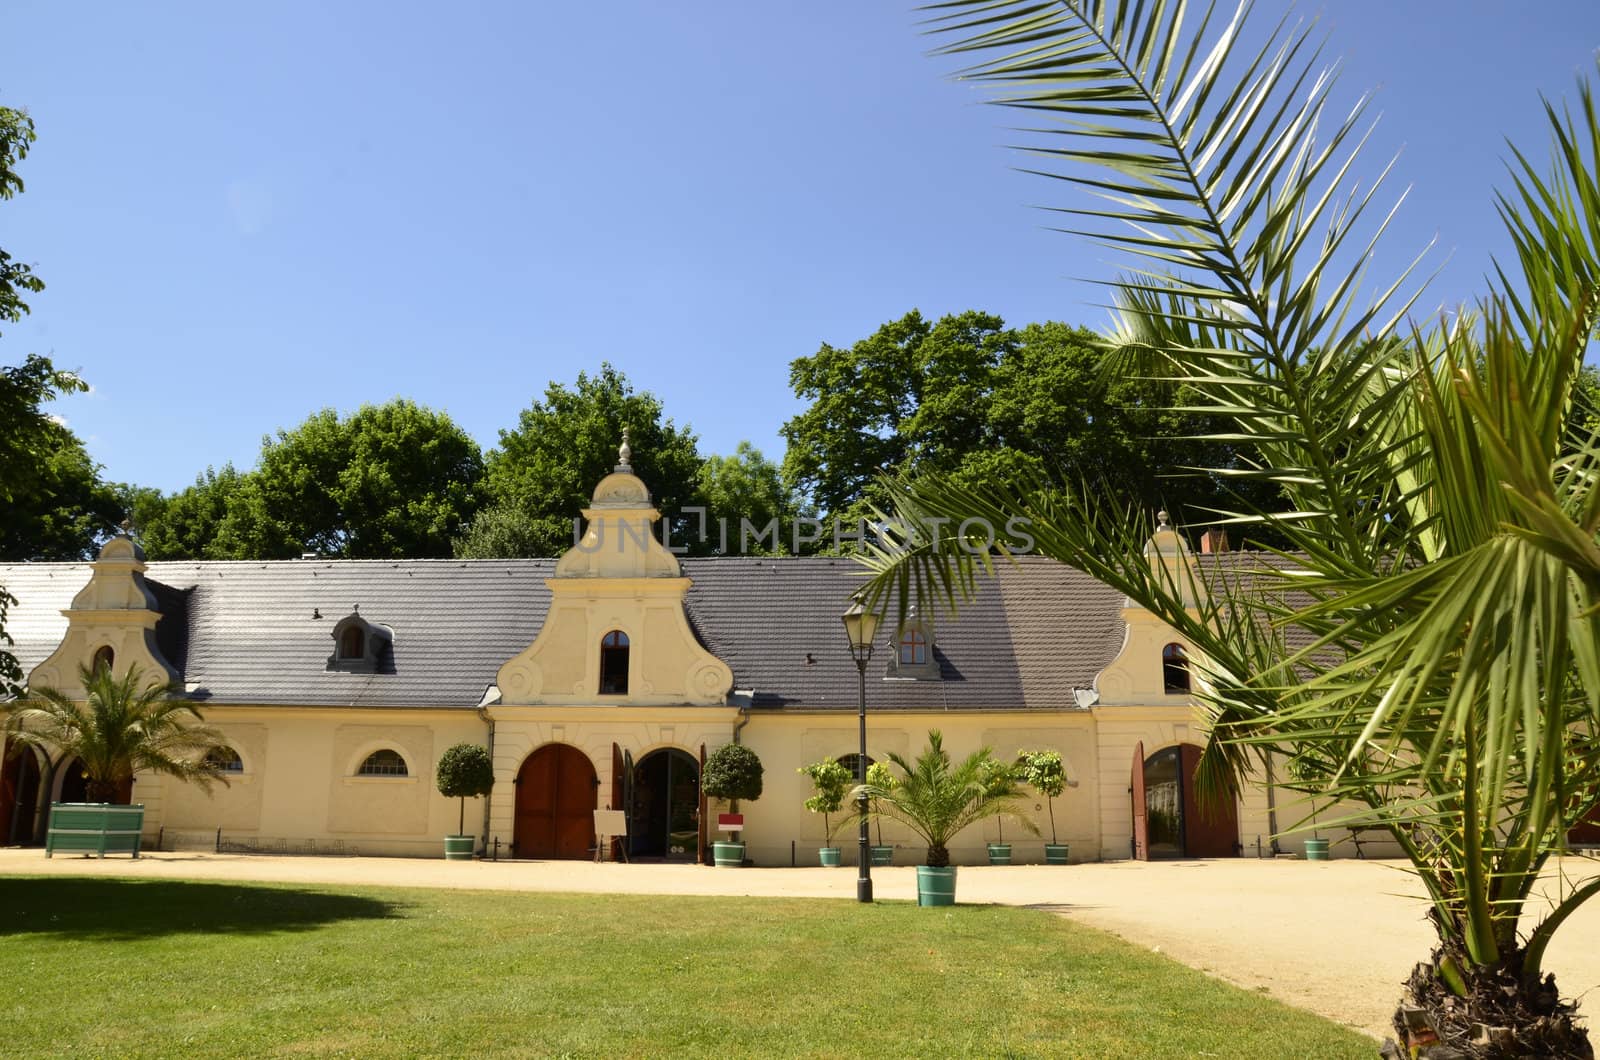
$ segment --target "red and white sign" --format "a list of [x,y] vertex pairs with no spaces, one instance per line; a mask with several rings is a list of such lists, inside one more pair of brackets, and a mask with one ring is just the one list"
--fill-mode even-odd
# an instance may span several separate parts
[[732,831],[743,830],[743,815],[734,813],[719,813],[717,828],[723,831]]

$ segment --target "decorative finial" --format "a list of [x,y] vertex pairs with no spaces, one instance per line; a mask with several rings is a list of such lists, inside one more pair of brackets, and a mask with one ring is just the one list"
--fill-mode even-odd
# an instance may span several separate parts
[[131,536],[133,524],[131,518],[124,518],[119,525],[123,536]]
[[1158,523],[1157,532],[1167,532],[1172,530],[1169,513],[1165,509],[1158,511],[1157,515]]
[[615,470],[619,472],[631,472],[631,460],[632,452],[630,444],[630,435],[629,428],[624,426],[622,433],[622,442],[618,450],[619,462]]

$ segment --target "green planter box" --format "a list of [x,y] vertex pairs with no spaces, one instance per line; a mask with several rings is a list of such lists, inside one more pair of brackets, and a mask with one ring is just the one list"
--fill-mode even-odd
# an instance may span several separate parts
[[469,860],[473,858],[476,842],[476,836],[465,836],[451,835],[444,838],[446,860]]
[[1304,855],[1306,860],[1329,861],[1329,840],[1325,838],[1309,838],[1304,841],[1305,846]]
[[142,804],[132,805],[53,803],[47,832],[46,857],[51,857],[55,851],[94,853],[102,857],[108,853],[127,853],[139,858],[144,808]]
[[872,866],[887,866],[892,864],[895,847],[891,846],[875,845],[870,848],[870,860]]
[[745,855],[745,844],[741,842],[730,842],[721,841],[713,843],[714,865],[722,867],[742,867]]
[[918,906],[953,906],[955,902],[956,870],[955,866],[941,867],[917,866]]
[[838,867],[841,863],[841,848],[837,847],[823,847],[819,849],[819,856],[820,864],[825,867]]
[[990,865],[1011,865],[1011,845],[1007,843],[987,843],[988,860]]
[[1069,844],[1058,844],[1048,843],[1044,845],[1045,861],[1049,865],[1066,865],[1069,861]]

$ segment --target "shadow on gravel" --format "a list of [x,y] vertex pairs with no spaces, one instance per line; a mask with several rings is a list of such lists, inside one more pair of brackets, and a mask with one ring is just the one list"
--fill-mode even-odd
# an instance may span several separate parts
[[46,877],[42,878],[0,878],[0,937],[47,934],[86,940],[125,940],[192,933],[262,934],[311,930],[338,921],[398,917],[401,905],[372,898],[314,890],[217,883]]

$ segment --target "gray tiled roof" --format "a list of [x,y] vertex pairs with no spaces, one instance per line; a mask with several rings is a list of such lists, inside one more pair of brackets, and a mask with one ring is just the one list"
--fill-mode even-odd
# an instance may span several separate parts
[[[469,708],[479,703],[502,663],[533,642],[547,612],[553,560],[479,560],[339,561],[320,559],[276,562],[155,562],[146,573],[163,610],[157,641],[198,697],[216,703]],[[1085,575],[1046,560],[1025,557],[1017,568],[1003,564],[956,620],[940,620],[934,645],[941,681],[884,679],[890,648],[886,643],[869,666],[868,695],[871,709],[1057,709],[1074,707],[1073,687],[1088,687],[1122,644],[1119,597]],[[684,560],[690,622],[707,647],[732,667],[735,689],[751,691],[756,708],[856,709],[856,676],[839,619],[861,570],[843,558],[731,558]],[[90,577],[88,564],[0,565],[0,583],[19,599],[6,624],[25,672],[55,649],[67,625],[60,612]],[[393,630],[392,656],[376,675],[326,671],[333,625],[359,605],[362,617]]]

